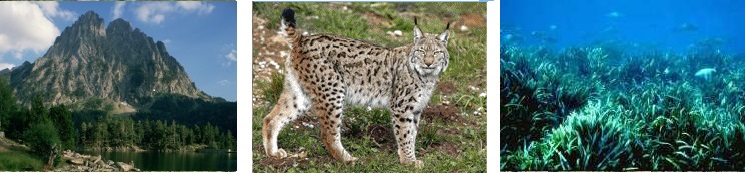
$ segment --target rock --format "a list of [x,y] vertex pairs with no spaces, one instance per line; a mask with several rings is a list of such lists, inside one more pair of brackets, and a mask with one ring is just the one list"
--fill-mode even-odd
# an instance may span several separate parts
[[81,158],[75,158],[77,159],[68,160],[68,164],[69,163],[76,165],[81,165],[85,164],[85,160]]
[[94,162],[96,165],[100,165],[101,166],[105,165],[104,161],[98,160],[100,161]]
[[394,30],[396,31],[391,31],[385,32],[388,34],[392,36],[401,36],[403,35],[402,31],[398,30]]
[[465,31],[468,30],[468,27],[464,25],[463,24],[460,28],[461,31]]
[[97,161],[101,161],[101,155],[97,155],[99,156],[90,157],[92,158],[90,160],[94,163],[99,162]]
[[132,166],[122,162],[117,162],[117,165],[120,169],[120,171],[127,172],[131,171],[132,167]]
[[74,157],[69,157],[72,159],[66,159],[66,161],[71,164],[55,169],[55,171],[62,172],[110,172],[114,171],[119,172],[139,171],[141,170],[134,167],[134,162],[130,160],[130,163],[119,162],[115,162],[111,160],[102,160],[101,155],[93,156],[87,155],[83,155],[69,151],[65,151],[62,155],[71,156],[76,156]]

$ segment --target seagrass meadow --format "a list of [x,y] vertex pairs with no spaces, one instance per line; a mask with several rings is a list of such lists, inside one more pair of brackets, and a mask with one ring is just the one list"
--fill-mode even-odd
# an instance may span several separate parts
[[500,169],[504,171],[734,171],[745,171],[745,96],[745,56],[722,53],[715,46],[700,44],[685,53],[677,53],[651,50],[630,52],[623,44],[605,42],[583,47],[572,47],[559,50],[554,50],[539,46],[517,46],[508,44],[501,47],[500,116]]

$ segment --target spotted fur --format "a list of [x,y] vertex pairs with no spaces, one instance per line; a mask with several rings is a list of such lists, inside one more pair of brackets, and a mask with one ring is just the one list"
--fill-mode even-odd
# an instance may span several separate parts
[[277,146],[277,136],[284,126],[310,110],[319,117],[322,132],[321,139],[332,156],[339,161],[352,162],[358,160],[342,147],[340,132],[344,105],[356,105],[388,108],[391,113],[395,137],[397,144],[400,163],[420,167],[423,163],[416,159],[414,146],[422,111],[428,103],[438,75],[447,69],[449,61],[447,46],[449,31],[449,25],[442,34],[421,33],[415,20],[413,43],[404,46],[391,48],[383,47],[361,40],[326,34],[303,36],[295,31],[294,11],[288,8],[282,13],[282,25],[290,40],[292,51],[285,63],[286,72],[283,91],[276,105],[263,121],[263,140],[266,153],[270,156],[282,158],[287,156],[286,152]]

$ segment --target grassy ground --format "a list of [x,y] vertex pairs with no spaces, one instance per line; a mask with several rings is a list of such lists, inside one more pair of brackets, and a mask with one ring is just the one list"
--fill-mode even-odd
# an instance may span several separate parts
[[[486,75],[486,45],[485,4],[481,3],[278,3],[254,3],[254,60],[253,149],[254,172],[297,172],[302,171],[319,172],[324,171],[341,172],[485,172],[486,168]],[[270,111],[282,89],[283,76],[279,73],[285,60],[278,55],[290,51],[286,44],[271,41],[278,28],[280,12],[287,7],[294,8],[299,30],[311,33],[328,33],[366,40],[390,47],[400,46],[411,42],[414,15],[419,17],[419,24],[423,32],[438,33],[443,31],[447,22],[452,22],[450,39],[448,47],[451,57],[449,69],[440,76],[436,89],[428,107],[424,112],[417,139],[417,158],[425,162],[423,170],[400,166],[390,122],[390,116],[386,110],[351,107],[346,108],[341,142],[359,161],[348,165],[334,160],[319,139],[320,135],[319,125],[314,115],[302,117],[285,127],[278,139],[280,147],[288,151],[290,155],[297,154],[301,156],[282,159],[269,158],[264,152],[261,133],[263,117]],[[403,36],[386,35],[386,31],[402,30]],[[273,69],[260,64],[274,61],[279,65]],[[461,26],[467,26],[467,30],[461,30]]]
[[42,161],[43,159],[33,155],[29,153],[28,149],[18,145],[14,142],[4,138],[0,138],[0,171],[42,171],[44,163]]

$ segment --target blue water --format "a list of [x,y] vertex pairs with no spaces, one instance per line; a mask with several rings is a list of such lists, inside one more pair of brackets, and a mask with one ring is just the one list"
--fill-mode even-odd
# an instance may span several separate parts
[[622,43],[633,48],[651,49],[684,53],[691,50],[697,44],[707,43],[729,53],[745,53],[745,1],[737,0],[694,1],[690,0],[599,0],[595,1],[577,0],[564,1],[550,0],[501,0],[501,34],[502,44],[541,45],[557,49],[573,46],[586,46],[600,41],[605,42],[612,41]]

